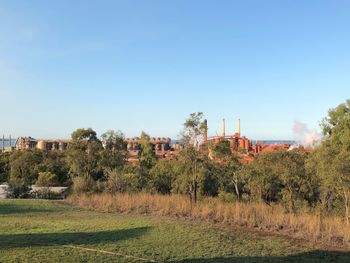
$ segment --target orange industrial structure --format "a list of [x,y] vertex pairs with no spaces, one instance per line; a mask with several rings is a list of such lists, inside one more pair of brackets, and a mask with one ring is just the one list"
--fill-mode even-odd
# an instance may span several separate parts
[[202,144],[203,146],[209,143],[209,142],[213,142],[215,144],[219,143],[221,141],[225,140],[229,140],[231,148],[236,150],[238,149],[245,150],[248,154],[252,149],[252,144],[250,140],[244,136],[241,136],[240,119],[238,119],[238,128],[237,132],[232,135],[226,135],[225,120],[224,118],[222,121],[222,134],[223,135],[219,136],[208,137],[208,133],[207,120],[204,120],[203,140]]
[[225,140],[229,141],[232,152],[236,154],[240,159],[242,163],[248,163],[252,161],[256,155],[266,152],[281,150],[287,150],[291,149],[292,144],[285,143],[281,144],[267,144],[258,141],[254,144],[246,137],[241,135],[241,123],[239,118],[238,123],[237,132],[231,135],[226,135],[226,129],[225,118],[222,121],[222,132],[221,136],[216,136],[208,137],[208,125],[207,120],[204,120],[203,135],[203,139],[201,147],[204,150],[209,143],[217,144],[220,142]]

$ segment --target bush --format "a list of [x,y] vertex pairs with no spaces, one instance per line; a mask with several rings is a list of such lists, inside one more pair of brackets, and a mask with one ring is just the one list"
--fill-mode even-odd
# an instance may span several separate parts
[[171,161],[165,160],[161,160],[157,162],[157,164],[150,170],[150,174],[149,189],[152,192],[156,192],[162,194],[170,194],[172,189],[172,184],[174,175],[173,169],[171,163]]
[[38,178],[36,182],[36,185],[46,187],[54,186],[58,185],[58,179],[56,175],[50,172],[40,172]]
[[22,179],[14,178],[16,179],[11,179],[8,184],[7,197],[10,198],[25,198],[29,196],[29,194],[30,188],[25,183]]
[[91,176],[78,176],[73,179],[73,192],[76,193],[85,193],[94,192],[96,189],[96,183]]
[[113,193],[124,192],[126,191],[127,184],[125,178],[122,173],[116,170],[112,170],[112,171],[107,172],[107,180],[105,183],[105,191],[109,193]]
[[139,192],[141,188],[138,173],[126,173],[124,174],[123,175],[124,179],[126,183],[126,192],[131,193]]
[[224,202],[233,202],[237,200],[237,198],[235,194],[227,192],[221,191],[220,191],[218,195],[219,200],[220,200]]

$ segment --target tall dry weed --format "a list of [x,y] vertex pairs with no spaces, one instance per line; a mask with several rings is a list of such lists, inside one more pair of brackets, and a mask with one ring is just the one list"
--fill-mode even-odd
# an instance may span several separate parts
[[246,227],[266,232],[277,232],[282,234],[305,239],[319,241],[329,244],[333,244],[348,246],[350,243],[350,228],[345,224],[341,218],[333,216],[325,217],[315,214],[301,213],[297,214],[285,213],[282,207],[278,205],[274,205],[270,206],[263,203],[243,203],[239,202],[227,203],[222,202],[214,198],[208,198],[198,202],[192,209],[189,200],[185,196],[177,195],[153,195],[145,193],[137,193],[133,194],[117,194],[73,195],[68,197],[65,202],[72,205],[93,210],[109,212],[147,214],[199,220],[210,222]]

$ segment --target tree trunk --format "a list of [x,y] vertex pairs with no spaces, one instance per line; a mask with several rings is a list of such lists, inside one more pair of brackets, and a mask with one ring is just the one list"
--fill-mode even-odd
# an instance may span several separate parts
[[195,205],[197,202],[197,182],[196,184],[197,178],[197,160],[195,160],[194,163],[194,168],[193,183],[194,200]]
[[343,187],[344,201],[345,211],[346,223],[348,227],[349,225],[349,195],[348,191],[344,188]]
[[240,199],[240,194],[238,186],[238,183],[236,183],[234,184],[236,193],[237,194],[237,198]]

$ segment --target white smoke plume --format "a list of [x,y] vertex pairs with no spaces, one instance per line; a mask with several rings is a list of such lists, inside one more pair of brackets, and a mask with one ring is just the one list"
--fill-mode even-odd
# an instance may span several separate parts
[[294,121],[293,131],[295,138],[298,143],[299,144],[305,147],[312,147],[316,145],[320,142],[321,138],[322,137],[320,133],[315,130],[309,130],[306,124],[298,121]]

